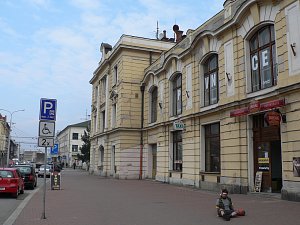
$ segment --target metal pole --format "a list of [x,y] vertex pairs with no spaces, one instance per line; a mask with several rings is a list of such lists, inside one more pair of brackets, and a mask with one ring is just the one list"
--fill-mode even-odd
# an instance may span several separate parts
[[8,142],[8,147],[7,156],[7,160],[6,164],[8,168],[9,167],[10,153],[10,140],[12,128],[11,129],[12,123],[12,117],[13,113],[9,113],[11,114],[10,119],[9,129]]
[[47,147],[45,147],[44,162],[44,182],[43,197],[43,210],[42,219],[46,219],[45,210],[46,212],[46,173],[47,157]]

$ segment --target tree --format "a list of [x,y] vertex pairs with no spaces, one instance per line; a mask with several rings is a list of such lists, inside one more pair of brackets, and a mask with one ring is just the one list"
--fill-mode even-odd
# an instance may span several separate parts
[[80,146],[81,154],[80,156],[80,154],[76,155],[78,156],[78,159],[83,160],[81,161],[86,162],[90,160],[90,130],[89,125],[86,130],[85,130],[83,135],[81,136],[81,140],[84,142],[82,146],[81,148]]

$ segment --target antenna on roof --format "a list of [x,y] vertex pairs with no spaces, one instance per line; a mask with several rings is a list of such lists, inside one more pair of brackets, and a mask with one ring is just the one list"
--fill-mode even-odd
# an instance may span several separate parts
[[156,39],[158,39],[159,32],[158,21],[157,22],[157,28],[156,35]]
[[87,110],[86,108],[86,113],[85,118],[81,118],[81,120],[85,120],[85,121],[89,120],[90,116],[87,111]]

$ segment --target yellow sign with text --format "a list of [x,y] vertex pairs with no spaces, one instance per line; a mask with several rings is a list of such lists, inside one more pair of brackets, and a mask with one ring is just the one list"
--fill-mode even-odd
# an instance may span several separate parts
[[258,158],[258,163],[261,164],[268,164],[269,162],[269,158]]

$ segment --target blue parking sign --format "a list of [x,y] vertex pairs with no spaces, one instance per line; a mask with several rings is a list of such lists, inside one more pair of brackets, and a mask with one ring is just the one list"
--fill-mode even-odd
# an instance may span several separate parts
[[58,151],[59,147],[58,149],[58,144],[55,144],[51,149],[51,155],[58,155]]
[[40,120],[48,120],[55,121],[56,119],[56,112],[57,100],[55,99],[48,99],[42,98],[40,101]]

